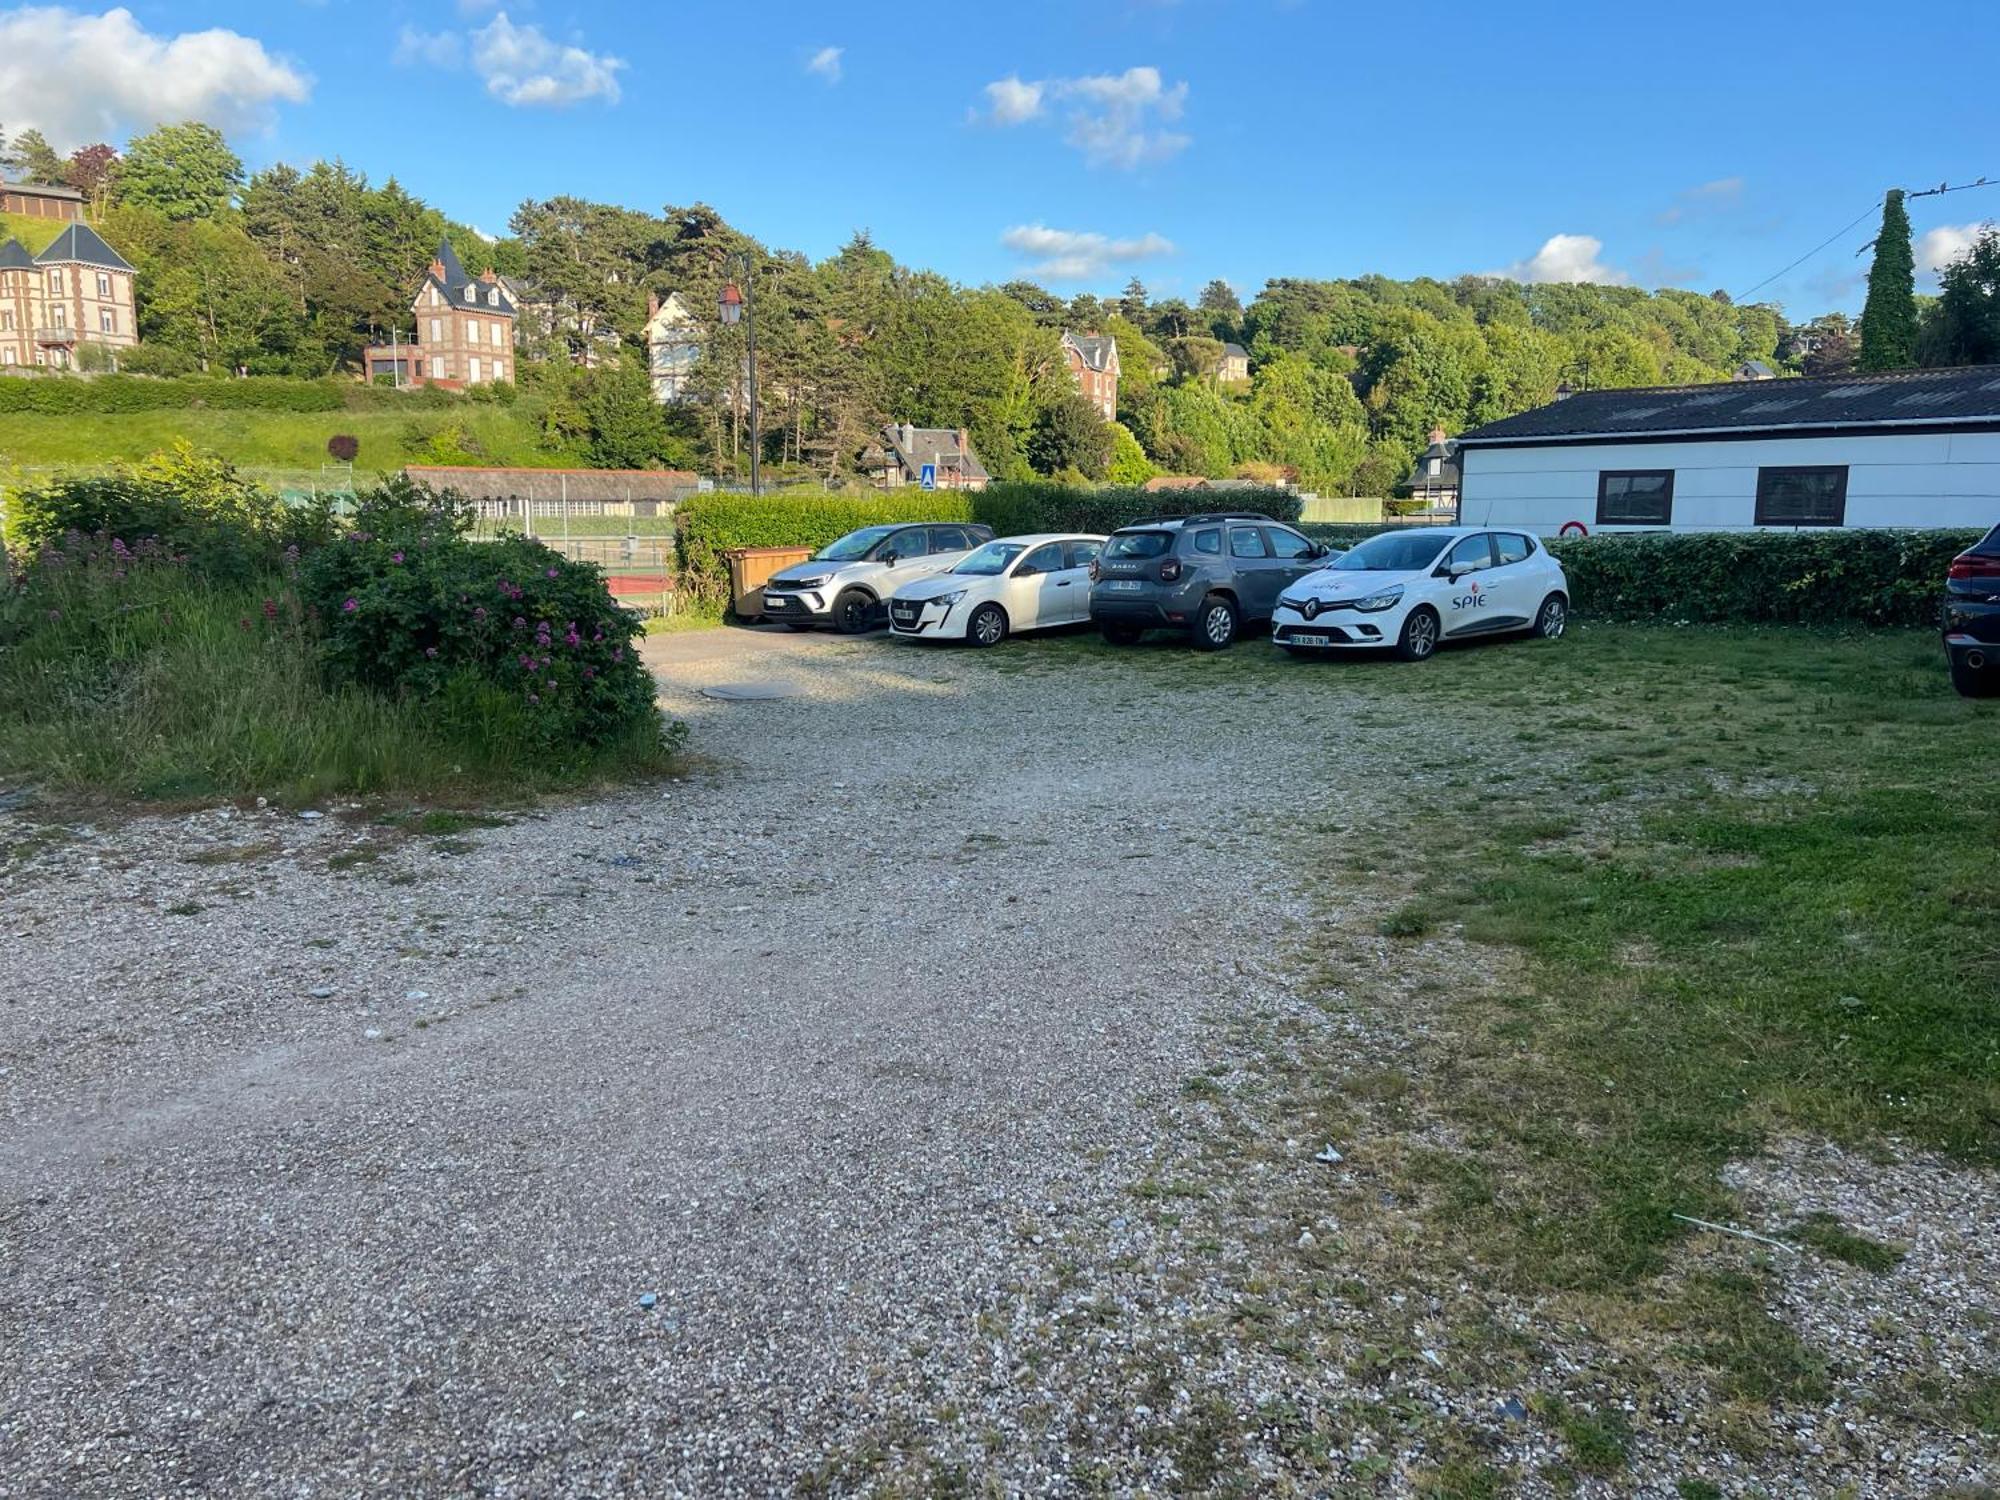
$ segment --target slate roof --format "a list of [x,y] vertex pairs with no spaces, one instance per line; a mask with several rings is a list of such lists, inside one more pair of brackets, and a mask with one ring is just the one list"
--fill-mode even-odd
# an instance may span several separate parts
[[86,197],[81,191],[67,185],[17,182],[0,179],[0,191],[27,196],[82,202]]
[[969,442],[962,453],[959,448],[958,433],[955,429],[908,428],[907,432],[897,424],[890,424],[881,432],[887,448],[894,453],[910,479],[915,480],[922,465],[935,461],[942,471],[962,474],[966,479],[983,480],[991,476],[970,449]]
[[78,263],[131,273],[135,270],[91,228],[81,223],[70,223],[35,259],[36,263],[45,265]]
[[1111,359],[1116,355],[1115,339],[1108,335],[1089,334],[1081,335],[1065,332],[1063,336],[1063,343],[1077,352],[1086,366],[1094,371],[1102,372],[1108,370]]
[[0,244],[0,270],[23,269],[32,269],[35,261],[17,239],[11,238]]
[[1590,391],[1461,433],[1460,448],[1529,443],[1600,442],[1609,438],[1714,433],[1789,432],[1935,424],[1981,424],[2000,429],[2000,364],[1766,381]]
[[448,304],[457,309],[515,317],[517,308],[499,282],[487,283],[468,275],[449,242],[441,242],[435,258],[444,268],[442,280],[426,268],[425,285],[436,285]]
[[1232,342],[1224,342],[1223,347],[1223,354],[1226,359],[1242,359],[1247,360],[1249,356],[1247,350],[1239,344]]

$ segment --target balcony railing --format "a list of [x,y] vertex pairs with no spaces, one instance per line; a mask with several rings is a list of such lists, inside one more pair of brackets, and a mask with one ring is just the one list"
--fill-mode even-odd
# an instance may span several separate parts
[[36,329],[34,336],[36,344],[46,347],[73,346],[79,338],[78,330],[67,327]]

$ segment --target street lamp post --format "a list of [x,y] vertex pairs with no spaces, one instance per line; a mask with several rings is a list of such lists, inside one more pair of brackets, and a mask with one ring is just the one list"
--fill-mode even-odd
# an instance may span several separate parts
[[742,290],[733,280],[724,284],[719,299],[719,310],[722,323],[732,327],[740,321],[746,326],[750,429],[750,485],[753,496],[760,493],[761,426],[756,367],[756,349],[754,319],[754,287],[753,270],[749,253],[744,251],[734,259],[742,281]]

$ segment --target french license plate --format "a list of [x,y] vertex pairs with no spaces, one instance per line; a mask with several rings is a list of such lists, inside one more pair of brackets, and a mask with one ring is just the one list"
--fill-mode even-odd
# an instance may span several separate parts
[[1143,589],[1143,582],[1138,580],[1109,580],[1103,585],[1107,590],[1116,591],[1130,591],[1135,592]]
[[782,611],[792,606],[793,601],[789,596],[773,595],[767,593],[764,597],[764,604],[767,611]]
[[893,612],[896,622],[902,624],[915,624],[920,617],[919,611],[907,609],[899,609]]
[[1285,644],[1311,648],[1323,648],[1332,645],[1330,637],[1322,635],[1293,634],[1287,637]]

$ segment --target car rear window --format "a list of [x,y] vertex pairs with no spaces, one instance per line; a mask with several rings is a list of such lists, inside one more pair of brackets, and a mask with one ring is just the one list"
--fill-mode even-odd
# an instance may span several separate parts
[[1174,533],[1163,531],[1135,531],[1115,533],[1109,540],[1104,550],[1104,557],[1118,559],[1144,559],[1162,556],[1172,548]]
[[2000,556],[2000,525],[1996,525],[1985,537],[1970,550],[1981,555]]

